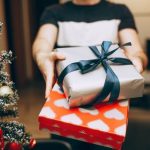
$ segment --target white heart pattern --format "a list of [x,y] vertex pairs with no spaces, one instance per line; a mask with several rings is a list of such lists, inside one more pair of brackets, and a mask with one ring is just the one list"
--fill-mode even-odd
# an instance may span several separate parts
[[88,134],[83,130],[82,130],[78,132],[81,134]]
[[114,139],[112,137],[108,137],[107,140],[112,141]]
[[123,143],[119,141],[115,142],[120,145],[121,144]]
[[128,100],[124,101],[120,101],[119,104],[119,105],[123,107],[127,107],[129,102],[128,101]]
[[54,127],[59,128],[61,127],[57,124],[51,125]]
[[40,115],[38,115],[42,117],[43,116],[47,118],[53,119],[57,116],[56,115],[53,110],[49,107],[44,107],[40,113]]
[[55,84],[53,88],[53,91],[55,91],[61,94],[63,94],[63,92],[58,84]]
[[87,124],[90,128],[95,129],[102,131],[107,131],[105,132],[109,131],[109,126],[103,121],[99,119],[100,120],[97,120],[90,122]]
[[79,111],[83,113],[88,113],[92,115],[98,115],[99,113],[99,111],[95,108],[90,108],[86,109],[82,108],[79,108]]
[[104,115],[106,118],[119,120],[123,120],[124,119],[124,115],[119,111],[115,108],[115,109],[110,110],[104,113]]
[[59,107],[63,107],[64,108],[69,109],[69,106],[66,99],[62,99],[58,100],[54,102],[55,106]]
[[125,136],[126,132],[126,124],[123,125],[115,129],[115,132],[116,134]]
[[82,124],[82,120],[75,114],[71,114],[63,116],[61,118],[62,121],[73,124],[77,125],[81,125]]

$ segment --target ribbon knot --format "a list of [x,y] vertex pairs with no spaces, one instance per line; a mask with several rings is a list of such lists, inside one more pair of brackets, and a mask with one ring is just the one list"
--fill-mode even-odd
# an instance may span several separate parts
[[58,79],[58,83],[61,87],[62,86],[63,80],[66,75],[71,72],[78,70],[80,70],[82,74],[84,74],[94,70],[100,65],[102,65],[106,73],[106,77],[103,89],[101,91],[96,97],[89,105],[92,105],[96,103],[100,103],[102,101],[109,95],[110,95],[109,102],[113,102],[115,100],[119,97],[120,89],[120,83],[118,78],[116,74],[114,73],[109,64],[108,61],[110,61],[116,64],[125,65],[131,65],[132,63],[129,59],[117,57],[113,58],[109,57],[111,55],[116,52],[119,48],[126,46],[131,46],[131,43],[129,42],[122,45],[118,47],[111,51],[109,51],[109,49],[113,43],[109,41],[104,41],[101,46],[102,50],[101,49],[101,53],[96,46],[91,46],[89,47],[94,54],[95,54],[97,58],[96,59],[86,60],[81,60],[81,61],[70,64],[62,71]]
[[103,42],[102,45],[102,50],[100,53],[97,47],[95,46],[93,46],[89,47],[96,56],[97,57],[98,57],[97,59],[89,60],[83,60],[79,61],[78,65],[79,65],[80,70],[82,74],[87,73],[93,70],[98,66],[105,60],[107,60],[109,55],[107,57],[108,50],[110,47],[112,43],[108,41],[109,42]]

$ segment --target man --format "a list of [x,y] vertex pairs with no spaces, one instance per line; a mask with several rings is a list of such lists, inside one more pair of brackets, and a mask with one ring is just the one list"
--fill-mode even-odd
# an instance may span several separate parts
[[138,71],[141,73],[147,64],[147,59],[142,48],[140,44],[136,27],[133,17],[129,9],[125,5],[112,3],[105,0],[72,0],[72,1],[62,4],[49,7],[45,10],[42,16],[41,21],[41,25],[33,45],[33,56],[36,62],[44,77],[46,84],[45,98],[48,97],[54,82],[54,64],[56,60],[61,60],[66,58],[62,54],[57,52],[53,52],[54,47],[77,46],[99,45],[102,41],[107,40],[117,43],[117,42],[121,43],[132,42],[132,47],[125,48],[125,53],[128,57],[133,63]]

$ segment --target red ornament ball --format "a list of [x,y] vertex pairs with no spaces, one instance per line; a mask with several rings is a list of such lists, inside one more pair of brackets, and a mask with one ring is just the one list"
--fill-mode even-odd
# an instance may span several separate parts
[[34,148],[36,144],[36,141],[33,137],[31,140],[30,138],[29,148],[32,149]]
[[1,128],[0,129],[0,138],[3,137],[3,132]]
[[1,128],[0,129],[0,139],[3,139],[3,132]]
[[3,150],[4,148],[4,144],[3,133],[2,129],[0,129],[0,150]]
[[22,147],[22,145],[18,143],[13,142],[11,143],[7,143],[5,147],[5,150],[23,150]]

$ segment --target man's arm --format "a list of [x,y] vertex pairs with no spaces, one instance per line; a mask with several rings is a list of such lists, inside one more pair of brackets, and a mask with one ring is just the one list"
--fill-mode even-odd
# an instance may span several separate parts
[[119,37],[120,41],[122,44],[127,42],[131,42],[132,44],[132,46],[131,47],[127,47],[125,48],[125,52],[127,56],[133,63],[138,71],[141,72],[146,68],[147,64],[148,61],[146,56],[144,50],[143,50],[141,45],[139,39],[137,32],[133,29],[124,29],[119,32]]
[[41,72],[42,73],[46,83],[46,88],[45,95],[46,99],[48,97],[54,81],[54,66],[55,60],[60,59],[64,59],[64,56],[58,53],[52,51],[56,42],[57,34],[57,27],[51,24],[46,24],[42,26],[41,26],[39,30],[37,35],[33,44],[33,55],[34,59],[36,62]]
[[37,64],[40,65],[40,61],[39,59],[44,55],[48,55],[53,49],[54,45],[56,41],[57,32],[57,28],[54,25],[48,24],[41,26],[39,30],[37,35],[33,44],[33,56]]

